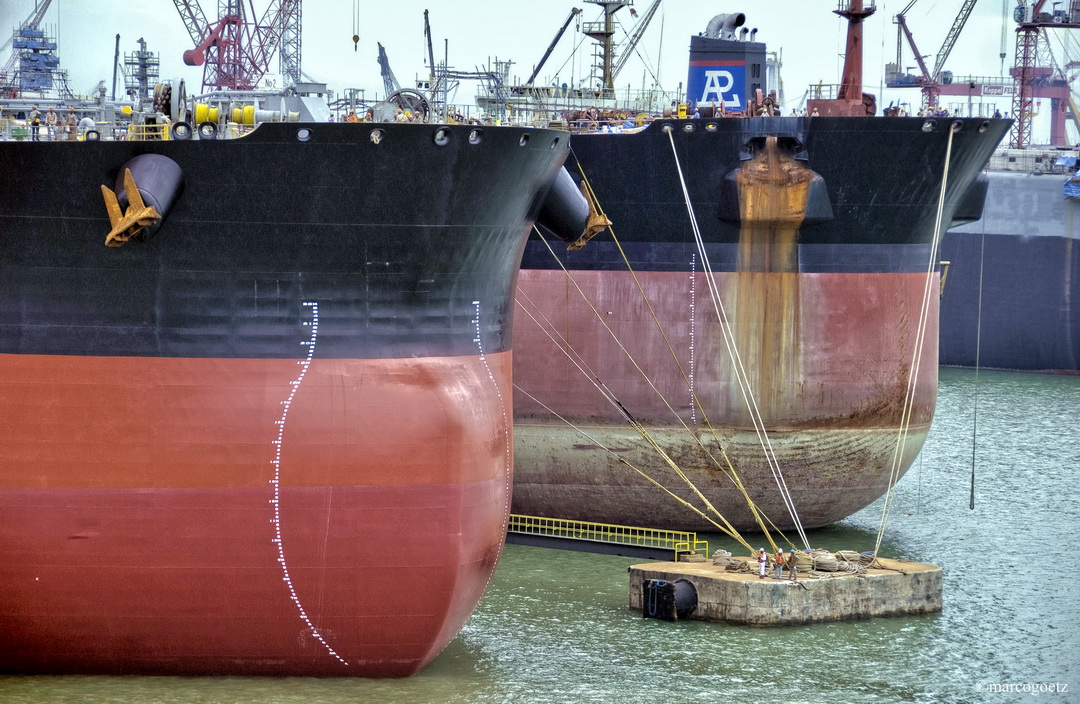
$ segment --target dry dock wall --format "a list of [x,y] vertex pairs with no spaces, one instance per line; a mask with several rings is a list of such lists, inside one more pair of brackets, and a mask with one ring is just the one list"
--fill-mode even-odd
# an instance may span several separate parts
[[757,625],[790,625],[885,616],[931,613],[942,609],[942,570],[939,566],[878,558],[884,569],[872,568],[862,575],[846,574],[839,576],[776,580],[771,577],[760,579],[757,574],[733,573],[706,563],[686,563],[662,562],[630,566],[629,607],[641,611],[643,604],[643,586],[647,580],[689,581],[697,593],[697,606],[690,619]]

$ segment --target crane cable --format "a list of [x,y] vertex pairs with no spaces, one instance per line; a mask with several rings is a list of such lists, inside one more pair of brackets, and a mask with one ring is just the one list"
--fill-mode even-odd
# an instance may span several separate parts
[[705,279],[709,286],[710,295],[739,384],[740,389],[746,402],[758,439],[783,501],[793,521],[806,550],[810,549],[809,542],[784,479],[767,433],[749,382],[745,367],[738,352],[733,333],[725,311],[695,215],[674,140],[673,131],[669,126],[664,126],[670,141],[680,183],[698,250],[706,274]]
[[949,127],[941,186],[939,195],[934,232],[925,280],[919,320],[901,419],[894,448],[886,494],[873,553],[876,558],[879,551],[885,528],[895,495],[895,487],[899,479],[903,455],[910,426],[917,381],[920,369],[932,291],[932,278],[937,265],[938,248],[940,243],[944,204],[950,167],[953,136],[963,124],[959,122],[952,122]]

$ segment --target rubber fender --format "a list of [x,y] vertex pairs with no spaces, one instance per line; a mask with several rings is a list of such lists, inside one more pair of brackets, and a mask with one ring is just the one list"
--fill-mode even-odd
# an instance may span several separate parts
[[698,602],[696,589],[692,583],[685,579],[678,579],[673,584],[674,608],[678,619],[686,619],[696,611]]
[[980,220],[982,216],[989,185],[988,176],[984,173],[980,173],[977,179],[970,185],[961,198],[955,210],[951,221],[950,228]]
[[173,140],[184,141],[191,139],[192,135],[192,129],[189,123],[181,121],[170,124],[170,135]]
[[216,123],[207,121],[198,125],[198,135],[200,139],[212,140],[217,138],[218,129]]
[[589,215],[589,204],[574,179],[564,167],[560,169],[541,207],[536,223],[561,240],[569,243],[577,241],[585,231]]
[[802,227],[805,227],[833,220],[834,215],[824,178],[819,174],[813,173],[809,187],[805,212]]
[[84,136],[84,141],[100,141],[101,137],[101,133],[97,130],[87,130]]
[[[119,169],[115,189],[120,207],[126,209],[129,203],[124,183],[124,169],[129,169],[145,205],[154,207],[164,222],[168,213],[179,197],[183,187],[183,173],[181,167],[171,159],[161,154],[142,154],[131,159]],[[161,221],[143,230],[145,236],[151,235],[160,227]]]

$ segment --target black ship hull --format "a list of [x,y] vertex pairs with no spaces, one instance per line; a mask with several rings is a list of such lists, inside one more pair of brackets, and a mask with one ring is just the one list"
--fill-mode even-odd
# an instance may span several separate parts
[[[393,125],[263,124],[242,139],[225,140],[111,141],[0,144],[0,402],[8,419],[0,433],[0,670],[24,672],[398,676],[420,670],[453,638],[480,598],[501,552],[509,509],[512,465],[510,330],[512,296],[527,232],[567,152],[567,134],[544,130]],[[128,169],[146,202],[166,211],[158,229],[114,247],[104,246],[112,223],[102,187],[124,189]]]
[[[580,251],[551,251],[535,237],[526,248],[517,301],[531,314],[516,317],[515,394],[516,454],[514,512],[632,525],[716,529],[706,499],[739,529],[758,527],[740,487],[777,526],[794,525],[752,417],[757,413],[803,525],[820,525],[842,519],[883,494],[895,461],[901,475],[918,453],[933,416],[937,377],[938,267],[932,251],[951,125],[955,125],[940,218],[943,223],[972,217],[969,189],[1008,126],[1008,121],[839,118],[659,119],[641,133],[574,135],[570,171],[584,176],[613,225],[614,235],[599,235]],[[685,482],[653,448],[655,443],[690,480]],[[556,343],[573,350],[574,364],[565,360]]]

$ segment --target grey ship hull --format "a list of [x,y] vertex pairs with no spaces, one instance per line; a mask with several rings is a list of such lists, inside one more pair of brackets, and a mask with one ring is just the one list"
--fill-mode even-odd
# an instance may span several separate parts
[[1063,175],[989,171],[989,188],[981,220],[953,228],[942,238],[941,259],[949,262],[940,305],[940,360],[941,365],[1069,373],[1080,373],[1080,235],[1080,201],[1063,197]]

